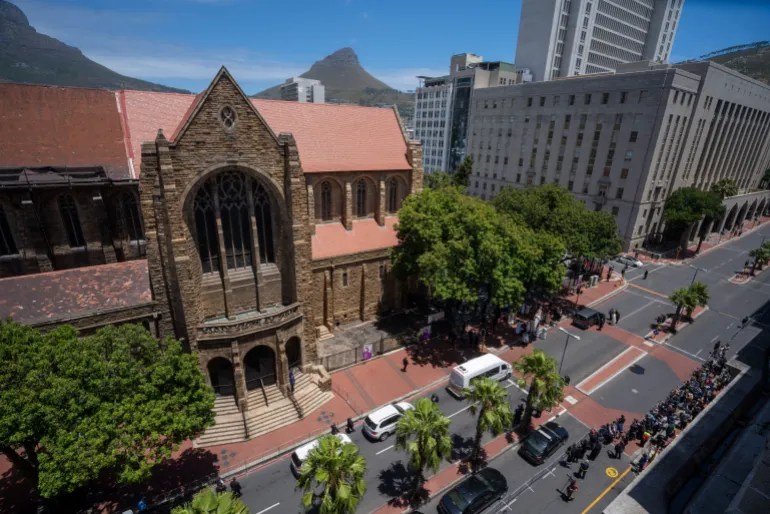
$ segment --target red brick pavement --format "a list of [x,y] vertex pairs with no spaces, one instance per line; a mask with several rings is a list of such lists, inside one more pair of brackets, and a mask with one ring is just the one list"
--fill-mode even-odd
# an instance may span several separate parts
[[589,395],[643,357],[647,354],[645,351],[630,346],[576,386],[577,389]]

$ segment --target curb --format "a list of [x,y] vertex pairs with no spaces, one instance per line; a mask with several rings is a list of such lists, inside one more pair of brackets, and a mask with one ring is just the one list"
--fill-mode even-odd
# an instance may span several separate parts
[[617,287],[612,291],[606,295],[595,300],[588,304],[587,303],[587,307],[591,307],[597,304],[607,300],[620,293],[626,290],[629,284],[627,280],[621,279],[623,283],[620,287]]

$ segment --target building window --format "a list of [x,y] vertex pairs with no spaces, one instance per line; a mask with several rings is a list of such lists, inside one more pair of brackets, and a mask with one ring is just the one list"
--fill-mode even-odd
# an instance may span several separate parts
[[219,257],[218,242],[216,224],[216,215],[212,198],[208,190],[208,184],[206,184],[197,192],[194,202],[194,212],[197,241],[203,272],[207,273],[219,270]]
[[236,172],[224,172],[217,177],[217,189],[219,212],[224,240],[225,256],[228,269],[244,268],[251,266],[251,244],[250,221],[248,202],[248,181],[243,174]]
[[545,100],[546,100],[544,96],[541,96],[539,100],[539,105],[542,107],[546,106],[545,105]]
[[360,217],[365,217],[367,214],[367,187],[365,179],[360,179],[356,184],[355,216]]
[[236,115],[234,110],[230,106],[226,106],[221,109],[220,114],[220,120],[224,127],[228,130],[232,129],[236,122]]
[[637,131],[633,131],[630,133],[629,142],[636,142],[638,138],[638,133]]
[[380,264],[379,267],[379,278],[381,279],[385,277],[385,266],[384,264]]
[[387,211],[390,213],[395,213],[399,207],[398,203],[399,197],[399,184],[397,178],[390,178],[388,181],[386,186],[387,190]]
[[343,271],[341,275],[341,280],[343,288],[344,287],[348,287],[349,283],[349,278],[348,273],[347,271]]
[[329,181],[324,181],[321,185],[321,219],[324,221],[328,221],[332,220],[332,189],[331,185]]
[[144,240],[144,235],[136,197],[133,192],[124,192],[119,199],[120,219],[130,241],[137,241]]
[[0,255],[14,255],[18,253],[6,214],[2,206],[0,206]]
[[533,101],[532,97],[528,97],[527,102],[527,107],[531,107],[533,102]]
[[621,171],[620,178],[622,179],[626,179],[628,175],[629,171],[629,169],[627,168],[623,168]]
[[73,248],[81,247],[85,247],[85,241],[82,230],[75,201],[71,195],[63,195],[58,198],[59,209],[61,217],[68,239],[69,246]]
[[569,181],[568,184],[568,189],[571,193],[573,191],[574,187],[574,181]]
[[631,150],[629,150],[625,152],[624,159],[626,161],[631,161],[633,158],[633,151]]
[[617,216],[619,212],[619,208],[617,206],[613,206],[611,209],[611,212],[613,216]]
[[575,99],[575,95],[571,94],[570,96],[569,94],[569,99],[568,103],[570,106],[574,105]]
[[623,91],[620,95],[620,103],[625,105],[627,97],[627,92]]
[[520,183],[521,178],[521,174],[520,173],[516,175],[516,183]]
[[617,188],[616,193],[616,199],[622,199],[624,191],[624,188]]
[[640,103],[646,99],[648,95],[648,90],[640,90],[639,95],[639,101]]
[[610,177],[611,167],[605,167],[603,171],[603,176],[605,177]]
[[585,94],[584,99],[584,103],[585,105],[589,105],[591,102],[591,94],[589,93],[590,94]]
[[609,100],[609,93],[603,93],[601,103],[603,104],[607,104]]

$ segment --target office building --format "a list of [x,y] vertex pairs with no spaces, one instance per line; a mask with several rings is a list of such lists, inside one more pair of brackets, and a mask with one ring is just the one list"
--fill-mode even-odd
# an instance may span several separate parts
[[471,96],[475,89],[520,83],[529,79],[528,70],[517,70],[513,64],[498,61],[486,63],[480,55],[465,53],[452,56],[449,75],[438,77],[419,77],[420,85],[415,92],[415,113],[414,120],[415,138],[421,140],[423,144],[424,168],[426,172],[454,170],[464,157],[467,134],[467,123]]
[[667,62],[685,0],[523,0],[522,4],[515,61],[518,65],[531,69],[535,81],[551,80],[552,78],[614,71],[620,64],[639,61]]
[[325,103],[325,86],[318,80],[310,79],[299,77],[292,77],[280,86],[282,100],[293,101],[305,103]]
[[713,62],[695,62],[674,66],[662,64],[638,63],[623,65],[616,73],[559,79],[476,91],[471,113],[469,151],[475,157],[470,192],[488,200],[504,187],[554,183],[566,188],[591,208],[613,213],[627,249],[639,247],[646,241],[659,241],[663,229],[661,219],[663,205],[672,190],[690,185],[706,191],[720,179],[733,179],[741,194],[725,200],[726,215],[694,229],[691,238],[701,233],[733,228],[766,210],[768,191],[755,191],[770,161],[770,87]]

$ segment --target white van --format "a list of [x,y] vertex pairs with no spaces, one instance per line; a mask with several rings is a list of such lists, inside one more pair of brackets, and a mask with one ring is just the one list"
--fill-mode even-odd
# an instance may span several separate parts
[[511,366],[497,356],[490,354],[485,355],[472,359],[454,368],[450,375],[447,389],[451,394],[459,399],[463,399],[463,389],[471,387],[471,381],[476,378],[481,377],[486,377],[500,381],[511,377]]
[[[319,445],[319,438],[296,449],[291,456],[291,469],[295,476],[299,477],[299,470],[303,463],[307,458],[310,452]],[[342,443],[352,444],[352,441],[348,435],[341,433],[336,433],[335,437],[339,438]]]

